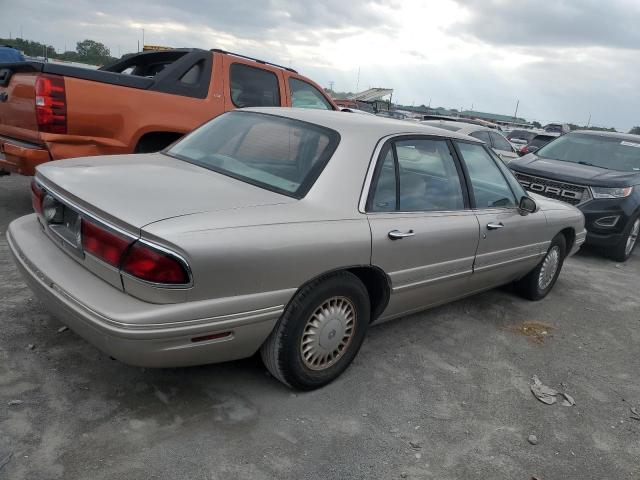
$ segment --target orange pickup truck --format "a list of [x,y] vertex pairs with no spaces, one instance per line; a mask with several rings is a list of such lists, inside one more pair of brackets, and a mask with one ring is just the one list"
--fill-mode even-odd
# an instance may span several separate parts
[[84,156],[159,151],[199,125],[224,112],[236,108],[254,106],[288,106],[337,110],[336,105],[317,84],[289,68],[221,50],[174,49],[133,55],[114,64],[97,70],[50,63],[26,62],[0,65],[0,174],[12,172],[25,175],[33,175],[38,164],[52,160]]

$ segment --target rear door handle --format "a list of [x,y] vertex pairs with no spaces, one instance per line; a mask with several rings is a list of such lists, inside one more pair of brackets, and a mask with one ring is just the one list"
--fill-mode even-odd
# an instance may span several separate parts
[[499,229],[504,227],[504,224],[501,222],[491,222],[487,224],[486,228],[489,230],[494,230]]
[[388,233],[388,237],[393,240],[402,239],[408,237],[414,236],[415,234],[416,233],[412,230],[407,231],[409,232],[402,232],[397,229],[393,230]]

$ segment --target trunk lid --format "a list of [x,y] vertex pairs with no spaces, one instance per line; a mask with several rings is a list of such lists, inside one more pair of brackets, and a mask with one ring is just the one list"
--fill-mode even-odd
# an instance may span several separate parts
[[39,143],[39,135],[35,110],[35,84],[38,72],[32,64],[24,62],[19,64],[0,64],[0,136],[8,137],[29,142]]
[[293,198],[269,191],[206,169],[159,153],[149,154],[125,155],[71,159],[39,165],[37,176],[45,185],[82,208],[120,226],[139,229],[148,224],[170,218],[199,213],[295,202]]

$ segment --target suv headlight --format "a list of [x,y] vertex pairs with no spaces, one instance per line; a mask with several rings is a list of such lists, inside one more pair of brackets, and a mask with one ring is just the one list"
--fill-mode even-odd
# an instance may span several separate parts
[[633,187],[615,187],[611,188],[605,187],[590,187],[594,198],[598,199],[605,198],[622,198],[627,197],[633,192]]

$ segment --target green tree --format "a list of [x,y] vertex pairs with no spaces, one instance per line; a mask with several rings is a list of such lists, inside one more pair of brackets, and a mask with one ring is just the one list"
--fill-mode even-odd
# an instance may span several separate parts
[[631,134],[640,135],[640,126],[634,126],[633,129],[632,127],[628,133]]
[[542,128],[541,122],[540,124],[538,121],[533,121],[532,124],[534,128]]
[[87,39],[81,42],[77,42],[76,51],[80,58],[86,59],[88,63],[92,63],[101,64],[111,59],[110,50],[103,44],[93,40]]

